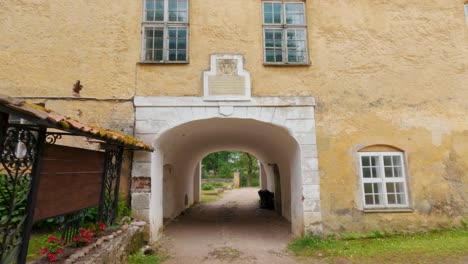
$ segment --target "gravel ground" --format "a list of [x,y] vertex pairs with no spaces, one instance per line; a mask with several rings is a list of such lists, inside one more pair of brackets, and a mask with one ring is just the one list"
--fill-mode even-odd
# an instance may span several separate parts
[[256,263],[281,264],[300,263],[286,251],[287,244],[293,238],[290,229],[290,223],[273,211],[258,209],[258,188],[244,188],[225,192],[223,198],[216,202],[200,204],[188,210],[165,229],[162,245],[171,257],[163,264],[232,263]]

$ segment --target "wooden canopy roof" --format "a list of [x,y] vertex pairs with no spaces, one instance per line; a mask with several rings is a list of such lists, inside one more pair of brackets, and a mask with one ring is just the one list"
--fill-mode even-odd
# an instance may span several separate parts
[[118,131],[102,128],[95,125],[83,123],[70,117],[58,113],[36,104],[13,98],[0,94],[0,112],[5,112],[9,114],[17,116],[35,124],[64,131],[74,135],[79,135],[103,141],[109,144],[119,145],[128,149],[148,151],[153,151],[153,148],[135,137],[130,136]]

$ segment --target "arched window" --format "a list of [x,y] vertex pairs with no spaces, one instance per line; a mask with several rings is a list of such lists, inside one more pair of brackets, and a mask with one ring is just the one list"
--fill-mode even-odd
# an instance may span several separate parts
[[364,148],[359,151],[359,156],[360,174],[363,202],[364,209],[399,208],[404,208],[409,206],[407,180],[405,165],[404,153],[399,149],[385,145],[375,145]]

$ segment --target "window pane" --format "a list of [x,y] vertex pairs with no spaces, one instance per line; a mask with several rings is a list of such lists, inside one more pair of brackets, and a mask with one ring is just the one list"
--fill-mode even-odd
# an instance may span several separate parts
[[178,50],[177,53],[177,60],[180,61],[185,61],[186,59],[186,51],[184,50]]
[[154,28],[145,28],[145,37],[150,38],[152,38],[154,35]]
[[371,194],[373,193],[372,184],[370,183],[365,183],[364,186],[364,193],[367,194]]
[[303,25],[305,24],[304,13],[304,5],[301,3],[287,3],[285,4],[286,16],[286,24],[299,25]]
[[266,39],[265,42],[265,47],[274,47],[274,40],[270,39]]
[[275,35],[275,40],[282,40],[282,31],[278,30],[276,30]]
[[163,49],[163,39],[162,37],[158,37],[154,39],[154,48],[157,49]]
[[302,3],[285,3],[286,13],[302,13],[304,12],[303,7],[304,7]]
[[362,166],[370,166],[370,164],[369,157],[367,156],[362,156],[361,158]]
[[401,157],[399,156],[394,156],[392,157],[393,159],[393,165],[396,166],[400,166],[402,165],[401,161]]
[[169,7],[169,11],[173,11],[177,10],[177,0],[171,0],[167,1],[170,3],[168,3]]
[[372,174],[372,178],[378,178],[379,177],[378,173],[377,168],[373,167],[371,169]]
[[363,177],[366,178],[371,178],[371,175],[370,168],[363,168]]
[[178,0],[178,9],[181,10],[185,10],[185,12],[188,8],[187,4],[187,0]]
[[394,194],[390,194],[388,195],[387,196],[387,200],[388,204],[396,204],[396,196]]
[[185,28],[180,28],[178,29],[178,33],[177,35],[179,39],[185,39],[187,36],[187,29]]
[[179,39],[177,43],[177,49],[181,50],[185,50],[186,48],[186,40],[184,39]]
[[159,10],[155,12],[155,21],[163,21],[164,19],[164,11],[160,10]]
[[276,62],[282,62],[282,53],[278,52],[276,52],[275,57]]
[[169,38],[175,38],[177,35],[177,29],[175,28],[171,28],[173,29],[169,29]]
[[176,11],[169,11],[169,21],[177,21],[178,15]]
[[372,166],[376,166],[378,163],[379,157],[377,156],[372,156],[371,158],[371,162]]
[[160,38],[162,38],[164,33],[162,28],[158,28],[160,29],[156,29],[154,33],[154,36]]
[[164,0],[156,0],[156,5],[155,5],[157,10],[164,10]]
[[170,38],[169,41],[169,49],[176,49],[176,43],[178,41],[174,38]]
[[275,54],[273,50],[267,50],[266,53],[266,62],[274,62],[275,60]]
[[188,13],[184,11],[180,11],[182,12],[178,12],[178,21],[184,22],[188,21]]
[[402,168],[400,167],[395,167],[394,170],[394,177],[403,177],[402,170]]
[[395,183],[395,185],[396,189],[395,187],[396,192],[401,193],[401,192],[405,192],[404,188],[404,184],[402,183]]
[[264,23],[268,24],[269,23],[273,23],[273,14],[271,13],[265,13],[264,16]]
[[387,193],[393,193],[395,192],[395,188],[394,183],[386,183]]
[[272,13],[273,9],[272,7],[272,3],[264,2],[263,5],[263,9],[264,13]]
[[384,165],[385,166],[391,166],[392,164],[392,160],[391,156],[385,156],[383,157]]
[[146,41],[146,45],[145,43],[146,49],[152,49],[153,47],[153,38],[147,38]]
[[146,0],[145,2],[145,6],[146,10],[151,10],[155,9],[155,4],[154,0]]
[[154,60],[153,59],[152,52],[152,50],[146,50],[145,53],[145,60],[150,61]]
[[391,172],[393,172],[392,167],[385,167],[385,177],[393,177],[393,173]]
[[365,195],[365,201],[366,205],[372,205],[374,204],[373,199],[373,195]]
[[176,50],[169,50],[169,61],[176,61]]
[[408,203],[406,201],[406,197],[404,193],[400,193],[402,194],[397,194],[397,200],[398,204],[404,204]]
[[154,60],[157,61],[162,61],[163,59],[163,51],[161,50],[155,50],[154,53]]
[[146,14],[146,21],[155,21],[155,16],[153,15],[155,15],[154,11],[147,11]]

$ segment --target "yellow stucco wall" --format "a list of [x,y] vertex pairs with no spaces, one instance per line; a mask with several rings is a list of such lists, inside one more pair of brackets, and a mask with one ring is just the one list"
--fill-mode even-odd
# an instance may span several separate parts
[[[105,99],[128,99],[135,95],[146,96],[200,96],[202,92],[202,72],[209,69],[209,55],[215,53],[235,53],[244,55],[245,67],[252,77],[252,95],[257,96],[314,96],[317,102],[316,113],[317,137],[321,178],[322,210],[326,231],[356,231],[391,226],[396,227],[430,225],[468,215],[468,28],[463,8],[464,0],[392,1],[358,0],[306,0],[307,11],[310,66],[278,67],[263,66],[261,0],[190,0],[190,63],[181,65],[140,64],[142,1],[9,0],[2,0],[0,6],[0,92],[14,96],[40,96],[69,97],[74,82],[80,78],[84,86],[81,96]],[[355,208],[359,191],[355,152],[361,147],[372,144],[392,144],[406,152],[411,197],[415,213],[363,213]],[[80,108],[93,122],[105,125],[105,120],[125,120],[129,122],[108,124],[114,128],[132,128],[133,108],[129,104],[80,101],[70,106],[68,101],[53,101],[58,110]]]

